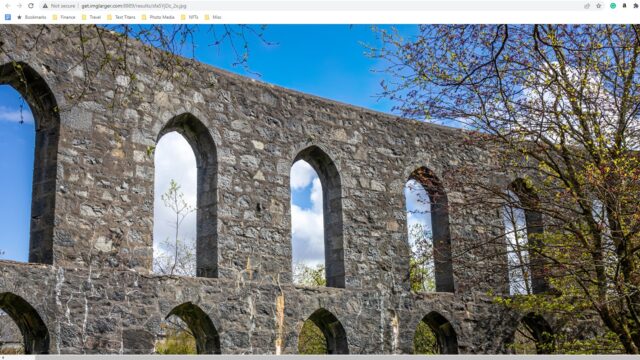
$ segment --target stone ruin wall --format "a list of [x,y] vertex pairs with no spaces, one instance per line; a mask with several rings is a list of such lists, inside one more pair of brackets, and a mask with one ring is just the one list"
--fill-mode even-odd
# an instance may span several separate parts
[[[415,168],[428,167],[441,181],[449,202],[450,247],[452,252],[496,234],[478,234],[474,225],[502,223],[499,210],[456,205],[464,201],[459,189],[451,187],[449,177],[457,167],[473,164],[478,170],[475,175],[507,184],[514,179],[485,171],[492,154],[466,140],[468,135],[459,130],[402,119],[273,86],[187,60],[188,70],[167,77],[158,72],[158,52],[134,42],[125,69],[100,68],[100,45],[95,40],[84,42],[89,57],[83,63],[77,27],[0,26],[0,83],[12,85],[26,96],[37,120],[36,157],[30,263],[0,262],[0,307],[15,315],[33,351],[55,353],[152,353],[162,320],[178,307],[186,317],[207,316],[217,332],[217,339],[205,334],[198,350],[237,354],[297,353],[297,337],[304,321],[321,308],[321,321],[339,321],[345,332],[335,342],[336,351],[352,353],[412,353],[414,329],[426,314],[438,313],[448,342],[453,331],[457,345],[446,344],[449,350],[464,353],[505,353],[521,316],[491,303],[488,292],[507,292],[506,274],[496,275],[495,267],[505,266],[506,258],[488,260],[484,255],[491,249],[479,248],[452,257],[450,280],[444,284],[445,292],[418,294],[408,291],[409,254],[403,186]],[[152,149],[163,132],[179,130],[194,147],[199,167],[198,278],[159,276],[151,274],[154,164]],[[325,215],[333,237],[327,262],[334,287],[306,288],[291,284],[291,229],[289,177],[291,165],[299,157],[309,161],[325,179]],[[112,44],[110,51],[115,59],[121,50]],[[326,215],[337,207],[342,213]],[[96,33],[85,27],[86,36]]]

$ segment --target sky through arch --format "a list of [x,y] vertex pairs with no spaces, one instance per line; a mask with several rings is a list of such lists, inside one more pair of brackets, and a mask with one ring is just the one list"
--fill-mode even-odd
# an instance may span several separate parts
[[15,89],[8,85],[0,85],[0,196],[3,200],[0,204],[0,225],[3,230],[0,236],[0,258],[24,262],[28,262],[29,254],[29,247],[32,189],[35,146],[35,125],[33,115],[27,103]]

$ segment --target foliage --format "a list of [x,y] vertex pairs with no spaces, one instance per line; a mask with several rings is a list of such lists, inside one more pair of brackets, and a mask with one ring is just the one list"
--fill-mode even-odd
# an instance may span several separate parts
[[160,249],[154,257],[154,271],[159,274],[170,275],[196,276],[196,265],[195,240],[187,238],[182,238],[180,234],[180,226],[187,217],[196,211],[196,208],[186,202],[178,184],[175,180],[171,180],[169,187],[162,197],[165,206],[171,210],[174,216],[172,223],[175,231],[173,238],[167,238],[160,242],[159,247]]
[[[594,325],[596,314],[591,313],[589,303],[578,304],[579,296],[571,299],[563,295],[559,296],[549,296],[545,294],[535,295],[529,294],[510,297],[497,296],[494,300],[495,302],[520,311],[526,313],[536,309],[538,313],[553,313],[557,323],[567,324],[563,332],[552,333],[542,332],[543,339],[539,341],[533,334],[533,330],[521,321],[516,331],[514,341],[509,347],[517,354],[533,354],[540,349],[546,353],[565,354],[617,354],[626,352],[616,334],[607,329],[597,333],[593,332],[594,328],[588,326],[578,329],[580,325],[589,324]],[[558,279],[551,279],[552,287],[557,289]]]
[[311,320],[306,320],[299,334],[298,341],[298,354],[327,354],[327,341],[321,329]]
[[[305,321],[298,337],[298,354],[327,354],[327,341],[325,336],[322,331],[311,319]],[[319,264],[314,267],[309,266],[303,263],[295,263],[293,269],[294,283],[305,286],[316,287],[326,286],[325,269],[323,264]]]
[[429,325],[423,321],[420,321],[416,328],[414,339],[414,354],[439,354],[440,352],[438,346],[437,339],[435,334]]
[[[464,188],[465,204],[496,209],[510,200],[503,183],[488,177],[476,176],[480,164],[486,173],[513,174],[521,179],[527,191],[519,194],[521,208],[544,217],[544,232],[528,239],[526,250],[529,254],[532,275],[548,278],[550,287],[546,295],[536,296],[534,301],[520,299],[519,309],[563,316],[578,321],[588,315],[596,315],[609,332],[616,334],[626,353],[640,354],[640,28],[634,25],[444,25],[444,26],[420,26],[416,37],[404,38],[394,31],[378,31],[383,44],[381,48],[371,50],[371,55],[392,64],[386,69],[393,81],[383,83],[383,96],[397,102],[396,110],[407,116],[427,121],[457,124],[469,130],[466,141],[471,145],[480,145],[492,154],[492,162],[474,164],[474,170],[460,166],[452,178],[458,179],[451,187]],[[504,235],[489,240],[482,248],[505,249]],[[505,230],[485,228],[498,225],[478,225],[485,234],[496,234]]]
[[325,269],[324,264],[319,264],[314,267],[312,267],[303,263],[297,263],[293,265],[293,282],[299,285],[313,287],[319,287],[326,286]]
[[586,337],[578,337],[564,333],[551,334],[549,333],[543,333],[547,341],[538,341],[533,334],[531,329],[521,322],[516,330],[513,343],[508,347],[514,354],[536,354],[540,353],[551,354],[623,354],[625,349],[622,347],[618,338],[613,332],[607,331],[602,334],[590,334]]
[[0,346],[0,355],[18,355],[25,354],[25,353],[23,345],[22,345],[14,347],[12,346]]
[[560,334],[551,335],[556,345],[556,353],[561,354],[624,354],[625,351],[616,334],[610,331],[606,331],[604,334],[592,336],[588,338],[579,339]]
[[419,223],[415,223],[410,230],[409,238],[413,240],[412,249],[412,255],[410,259],[410,278],[411,290],[415,292],[435,292],[435,276],[434,269],[435,269],[433,253],[433,242],[431,232]]
[[162,327],[165,335],[163,339],[158,341],[156,344],[155,350],[157,354],[197,354],[196,343],[195,338],[186,325],[180,320],[173,317],[166,322],[162,324]]
[[536,344],[536,340],[532,334],[532,332],[527,328],[525,323],[521,322],[517,328],[514,336],[514,340],[511,346],[512,351],[516,354],[524,355],[527,354],[537,354]]

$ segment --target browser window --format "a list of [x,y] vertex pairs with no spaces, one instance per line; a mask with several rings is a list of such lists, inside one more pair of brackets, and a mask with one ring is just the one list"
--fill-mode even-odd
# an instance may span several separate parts
[[457,1],[365,1],[361,0],[341,1],[277,1],[255,0],[231,1],[57,1],[31,2],[7,1],[3,4],[4,20],[12,24],[36,24],[40,23],[57,24],[91,24],[173,24],[177,23],[206,24],[244,23],[299,24],[372,24],[457,23],[475,24],[481,22],[492,23],[538,23],[549,22],[583,24],[612,23],[624,24],[632,22],[636,17],[634,10],[638,9],[638,2],[614,2],[573,0],[559,1],[479,1],[475,0]]
[[0,0],[0,321],[0,355],[50,356],[219,355],[293,356],[335,354],[342,356],[481,355],[640,354],[640,74],[639,3],[634,1],[326,0],[151,1]]

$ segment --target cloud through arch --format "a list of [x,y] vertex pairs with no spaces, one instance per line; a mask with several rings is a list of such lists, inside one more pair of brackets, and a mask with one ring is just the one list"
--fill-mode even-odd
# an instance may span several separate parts
[[[175,235],[175,229],[173,225],[174,215],[170,209],[166,207],[162,200],[162,196],[169,187],[171,180],[175,180],[180,186],[180,190],[184,195],[184,200],[194,208],[197,204],[197,171],[195,155],[190,145],[184,137],[176,132],[169,132],[160,138],[154,152],[155,173],[154,186],[154,216],[153,243],[154,259],[165,251],[159,247],[160,242],[168,238],[172,239]],[[194,212],[186,217],[180,228],[180,236],[188,239],[192,239],[195,245],[197,218]]]
[[306,161],[298,161],[291,167],[291,195],[292,255],[294,263],[300,263],[310,266],[315,266],[324,263],[324,233],[322,188],[319,177],[313,168]]

